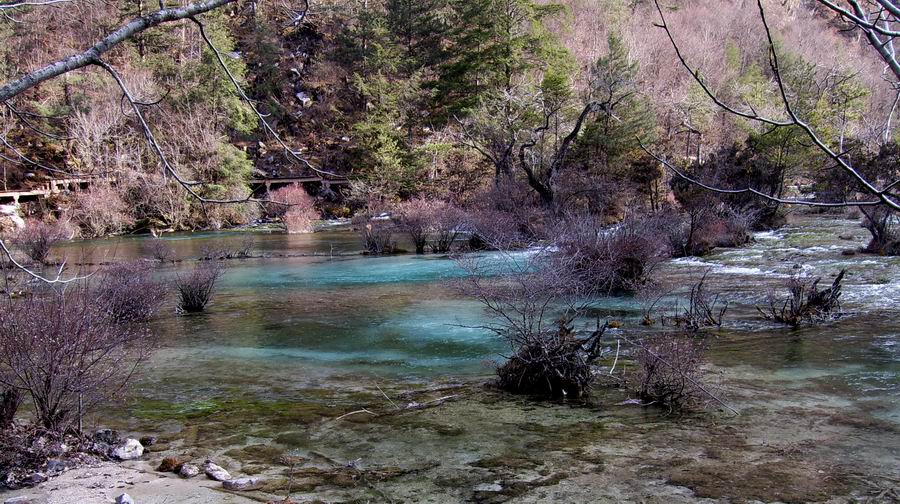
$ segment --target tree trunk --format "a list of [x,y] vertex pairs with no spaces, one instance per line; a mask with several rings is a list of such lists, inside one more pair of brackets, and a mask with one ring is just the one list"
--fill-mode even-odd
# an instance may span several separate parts
[[19,391],[15,389],[10,389],[5,391],[0,396],[0,431],[7,429],[11,426],[17,412],[18,408],[21,403],[21,395]]

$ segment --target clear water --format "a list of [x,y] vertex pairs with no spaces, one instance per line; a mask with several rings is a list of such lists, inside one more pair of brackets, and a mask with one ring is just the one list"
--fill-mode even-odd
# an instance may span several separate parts
[[[651,437],[694,431],[699,437],[721,421],[746,429],[747,446],[767,446],[772,438],[787,446],[808,441],[804,436],[835,431],[837,438],[809,452],[810,460],[843,461],[849,474],[871,477],[900,471],[896,456],[900,449],[900,258],[842,255],[841,251],[865,244],[865,233],[855,222],[803,216],[778,233],[761,233],[749,248],[719,251],[706,258],[669,261],[658,270],[660,280],[676,297],[708,271],[708,286],[730,302],[727,327],[710,338],[710,359],[732,404],[744,413],[736,420],[715,412],[692,420],[665,418],[653,410],[615,405],[629,396],[623,390],[602,390],[585,406],[536,403],[479,389],[493,371],[486,363],[507,350],[502,342],[478,327],[485,319],[478,303],[457,297],[445,283],[463,272],[452,260],[441,256],[329,257],[330,251],[358,252],[360,238],[346,231],[300,236],[253,233],[256,251],[285,255],[323,254],[327,257],[286,257],[232,261],[207,314],[177,317],[171,307],[156,323],[164,343],[143,371],[119,419],[125,429],[168,433],[175,448],[201,448],[248,471],[266,463],[239,451],[242,446],[261,444],[292,453],[324,452],[340,462],[363,458],[365,466],[413,468],[428,461],[427,479],[460,478],[454,485],[424,484],[421,477],[397,476],[372,489],[323,485],[315,491],[343,499],[380,497],[384,491],[401,501],[413,495],[433,495],[438,503],[473,499],[472,484],[523,476],[532,468],[473,469],[471,464],[489,457],[537,449],[563,466],[590,468],[592,459],[581,455],[592,443],[615,447],[620,456]],[[762,321],[754,309],[797,268],[828,281],[842,268],[849,269],[843,300],[847,318],[825,326],[791,331]],[[384,394],[405,405],[403,393],[461,382],[461,400],[417,414],[385,414],[397,407]],[[70,244],[58,253],[89,255],[92,259],[140,257],[143,237]],[[625,329],[639,331],[644,300],[613,297],[599,304],[598,315],[623,322]],[[208,234],[167,237],[183,258],[218,240],[243,240],[243,233]],[[634,455],[653,468],[659,462],[658,480],[667,478],[665,454]],[[629,500],[629,491],[666,495],[677,485],[638,490],[639,485],[609,498]],[[365,413],[335,423],[335,417],[364,407],[384,414],[370,420]],[[854,419],[813,428],[815,418],[837,418],[838,413]],[[690,452],[699,442],[676,441],[670,438],[674,451]],[[610,425],[631,436],[610,441]],[[539,494],[528,491],[522,499],[540,502]],[[584,502],[577,492],[556,497]],[[583,441],[576,449],[566,443],[574,437]],[[473,482],[459,474],[482,474]],[[735,451],[750,456],[757,447]],[[810,466],[810,480],[822,468]],[[848,492],[865,493],[865,487],[852,487]],[[620,480],[604,483],[610,492]],[[749,497],[735,489],[734,499]],[[166,268],[168,275],[185,264]],[[415,400],[440,397],[438,392]],[[851,232],[853,240],[838,238]]]

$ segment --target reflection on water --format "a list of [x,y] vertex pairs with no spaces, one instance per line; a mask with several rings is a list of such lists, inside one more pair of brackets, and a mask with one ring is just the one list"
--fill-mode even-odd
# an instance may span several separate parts
[[[623,391],[601,392],[601,410],[539,405],[532,419],[536,430],[558,421],[563,431],[502,435],[527,423],[535,404],[489,395],[449,406],[457,421],[402,417],[321,430],[309,422],[337,416],[360,404],[383,406],[373,388],[376,383],[389,395],[444,382],[482,380],[492,372],[484,363],[507,350],[502,342],[478,327],[485,320],[479,304],[457,297],[444,283],[462,271],[445,257],[310,257],[232,261],[208,313],[178,318],[171,309],[158,322],[164,343],[142,374],[129,426],[145,430],[163,420],[176,421],[173,431],[200,430],[182,441],[218,450],[262,440],[287,449],[313,450],[325,447],[348,459],[365,452],[371,464],[403,466],[413,442],[440,455],[438,474],[447,478],[490,453],[502,454],[545,442],[549,450],[574,433],[599,440],[603,435],[582,423],[642,425],[661,422],[655,412],[609,406],[628,397]],[[761,233],[747,249],[723,250],[705,258],[670,261],[659,270],[660,278],[678,294],[707,271],[709,288],[729,299],[728,328],[711,337],[711,361],[737,389],[730,400],[752,412],[761,407],[773,415],[785,407],[839,407],[900,426],[900,349],[897,344],[900,315],[900,259],[842,255],[842,251],[863,245],[866,233],[851,222],[808,217],[776,233]],[[795,270],[829,280],[843,268],[849,269],[843,302],[848,318],[822,327],[787,330],[760,321],[754,307]],[[253,234],[256,250],[270,253],[318,253],[359,251],[359,237],[345,231],[302,236]],[[144,238],[127,238],[66,246],[62,254],[89,249],[92,257],[137,257]],[[624,321],[626,330],[639,325],[643,301],[617,297],[600,303],[598,314]],[[180,257],[190,257],[219,239],[242,240],[244,234],[208,234],[170,237]],[[251,438],[233,439],[235,431]],[[837,238],[852,232],[853,241]]]

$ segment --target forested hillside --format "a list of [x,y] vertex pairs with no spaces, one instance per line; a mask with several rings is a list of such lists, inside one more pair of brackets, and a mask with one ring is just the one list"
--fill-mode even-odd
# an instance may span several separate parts
[[[846,201],[857,189],[797,127],[772,128],[728,113],[716,105],[680,63],[653,2],[644,0],[311,0],[234,3],[200,16],[212,46],[206,43],[196,25],[186,20],[153,28],[116,46],[105,58],[131,90],[168,161],[206,199],[239,199],[249,195],[249,179],[320,173],[350,177],[351,186],[341,194],[328,190],[316,195],[319,211],[339,217],[420,197],[466,206],[483,203],[490,190],[516,195],[538,205],[573,210],[588,209],[614,222],[633,209],[690,208],[690,188],[678,183],[660,162],[660,158],[728,187],[751,187],[776,196],[811,194],[823,201]],[[113,78],[95,66],[43,84],[8,102],[1,115],[3,144],[0,148],[5,188],[26,188],[60,175],[92,178],[90,189],[27,208],[27,214],[74,223],[84,235],[100,235],[150,227],[175,230],[238,225],[258,217],[260,209],[254,204],[203,205],[166,173]],[[837,150],[875,170],[896,160],[892,119],[897,95],[864,37],[815,1],[764,2],[789,97],[797,113]],[[662,10],[685,59],[720,100],[772,116],[784,115],[755,1],[667,1]],[[157,5],[137,0],[120,2],[80,1],[65,6],[19,10],[1,20],[0,75],[4,81],[85,48],[129,19],[152,11]],[[754,211],[754,226],[774,224],[778,205],[744,196],[732,196],[731,212]],[[217,48],[224,63],[280,138],[275,138],[233,86],[211,47]]]

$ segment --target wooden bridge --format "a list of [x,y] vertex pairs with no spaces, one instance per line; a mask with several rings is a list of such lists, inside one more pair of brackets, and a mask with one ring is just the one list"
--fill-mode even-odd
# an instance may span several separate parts
[[17,204],[23,201],[32,201],[48,197],[53,194],[58,194],[66,191],[77,192],[78,190],[87,189],[92,181],[90,178],[63,178],[59,179],[52,179],[36,187],[27,190],[9,191],[0,191],[0,203],[10,203]]
[[[95,179],[89,178],[61,178],[59,179],[51,179],[41,185],[26,190],[6,191],[0,191],[0,204],[16,204],[27,201],[34,201],[64,192],[74,192],[87,189]],[[251,188],[255,190],[265,188],[266,192],[292,184],[318,184],[324,188],[349,185],[349,180],[345,178],[327,178],[319,176],[297,176],[291,177],[255,178],[248,181]]]

